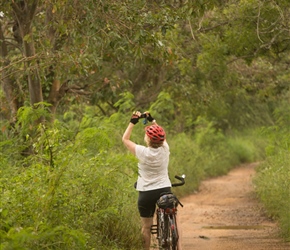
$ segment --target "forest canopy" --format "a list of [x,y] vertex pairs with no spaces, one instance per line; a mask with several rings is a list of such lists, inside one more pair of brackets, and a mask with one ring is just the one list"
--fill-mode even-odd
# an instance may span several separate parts
[[[277,99],[285,98],[289,89],[289,5],[287,1],[187,1],[71,1],[18,1],[1,3],[0,31],[1,51],[1,84],[2,88],[1,101],[1,118],[16,122],[17,110],[28,104],[47,103],[53,115],[65,113],[74,104],[98,106],[98,114],[108,116],[116,112],[131,111],[135,109],[146,109],[158,99],[161,114],[170,120],[186,119],[185,129],[190,129],[194,120],[200,115],[206,116],[209,120],[214,120],[218,126],[224,129],[271,122],[269,115],[273,109]],[[167,107],[169,99],[172,105]]]

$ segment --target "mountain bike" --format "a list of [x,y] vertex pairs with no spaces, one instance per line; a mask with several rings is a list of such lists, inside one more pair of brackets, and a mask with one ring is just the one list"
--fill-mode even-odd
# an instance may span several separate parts
[[[178,228],[176,223],[177,207],[178,205],[183,206],[177,198],[173,193],[163,193],[157,202],[156,217],[156,224],[151,226],[151,234],[156,235],[158,243],[158,249],[171,250],[177,250],[177,244],[179,239]],[[181,186],[185,184],[185,175],[180,176],[174,176],[181,182],[172,184],[172,187]]]

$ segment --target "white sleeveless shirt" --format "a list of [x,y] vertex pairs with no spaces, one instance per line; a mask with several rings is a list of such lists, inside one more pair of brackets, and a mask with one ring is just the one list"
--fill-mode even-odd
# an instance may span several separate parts
[[158,189],[167,187],[171,187],[171,183],[168,174],[169,155],[170,155],[169,147],[166,140],[161,147],[157,148],[146,147],[141,145],[136,145],[135,152],[136,152],[136,156],[138,160],[138,177],[136,190],[140,191],[146,191]]

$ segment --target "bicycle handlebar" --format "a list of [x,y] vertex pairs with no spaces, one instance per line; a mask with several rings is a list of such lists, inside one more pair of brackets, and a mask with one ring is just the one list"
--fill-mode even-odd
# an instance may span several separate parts
[[184,174],[181,176],[175,175],[175,178],[179,180],[181,182],[177,183],[173,183],[172,186],[172,187],[181,186],[185,184],[185,175]]

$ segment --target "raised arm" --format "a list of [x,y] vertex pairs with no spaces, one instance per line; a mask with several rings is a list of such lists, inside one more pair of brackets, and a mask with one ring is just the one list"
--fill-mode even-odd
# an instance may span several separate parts
[[131,152],[135,155],[135,152],[136,144],[130,140],[131,135],[134,125],[134,124],[130,122],[128,126],[123,135],[122,140],[124,144],[128,149]]
[[133,128],[138,122],[141,115],[142,114],[138,111],[136,112],[134,112],[131,118],[130,122],[125,131],[122,138],[123,144],[127,147],[129,151],[135,155],[135,153],[136,143],[135,143],[132,141],[130,139]]

